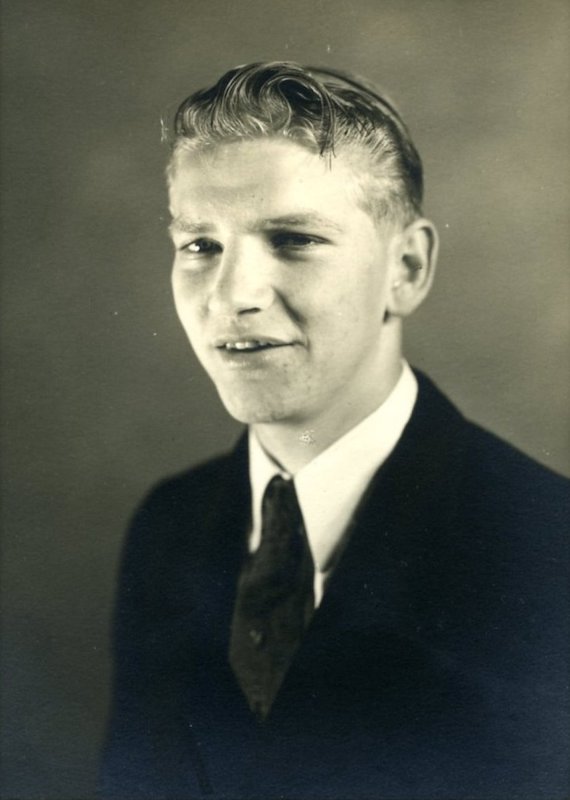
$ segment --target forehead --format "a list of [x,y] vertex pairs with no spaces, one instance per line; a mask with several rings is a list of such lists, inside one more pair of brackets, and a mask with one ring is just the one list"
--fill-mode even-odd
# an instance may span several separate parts
[[188,211],[223,211],[229,209],[252,213],[259,211],[275,213],[287,213],[299,206],[337,213],[346,213],[360,208],[359,174],[361,165],[354,157],[344,153],[331,157],[322,157],[300,144],[282,137],[272,139],[244,140],[220,144],[192,152],[179,152],[175,157],[169,189],[172,213],[175,217]]

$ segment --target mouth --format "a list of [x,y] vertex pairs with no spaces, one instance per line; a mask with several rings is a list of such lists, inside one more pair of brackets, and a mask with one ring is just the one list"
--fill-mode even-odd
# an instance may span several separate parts
[[238,353],[242,354],[253,353],[290,346],[293,343],[267,339],[243,339],[241,340],[222,341],[215,344],[216,349],[229,353]]

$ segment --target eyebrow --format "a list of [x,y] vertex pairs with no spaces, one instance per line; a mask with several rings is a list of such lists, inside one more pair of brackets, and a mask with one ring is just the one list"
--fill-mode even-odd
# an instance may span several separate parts
[[341,226],[336,223],[332,220],[313,212],[302,212],[263,220],[263,227],[275,228],[288,226],[295,227],[313,227],[326,228],[339,233],[343,230]]
[[172,220],[168,226],[168,230],[170,233],[179,232],[192,234],[203,233],[210,229],[212,227],[206,223],[200,223],[181,217],[177,217]]
[[[289,227],[298,227],[309,228],[313,227],[324,228],[339,233],[343,231],[342,227],[330,219],[314,212],[302,212],[298,213],[263,219],[260,227],[265,229]],[[184,217],[177,217],[172,220],[168,227],[169,233],[179,232],[191,234],[203,234],[211,231],[213,226],[206,222],[196,222]]]

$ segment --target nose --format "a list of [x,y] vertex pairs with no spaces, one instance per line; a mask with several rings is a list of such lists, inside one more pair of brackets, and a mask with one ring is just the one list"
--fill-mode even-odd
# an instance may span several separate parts
[[273,302],[275,296],[272,281],[272,273],[270,259],[260,246],[252,242],[242,242],[226,245],[219,260],[215,280],[211,287],[208,302],[208,308],[213,314],[234,316],[242,314],[259,312],[268,308]]

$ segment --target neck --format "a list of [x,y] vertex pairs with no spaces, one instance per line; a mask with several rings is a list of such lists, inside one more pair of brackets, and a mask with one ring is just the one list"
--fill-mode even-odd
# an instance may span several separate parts
[[289,473],[294,475],[378,408],[386,399],[394,388],[401,374],[401,359],[397,358],[385,374],[382,380],[375,382],[371,391],[357,403],[349,401],[343,405],[324,410],[318,416],[296,422],[268,423],[259,423],[252,426],[259,441],[268,454]]

